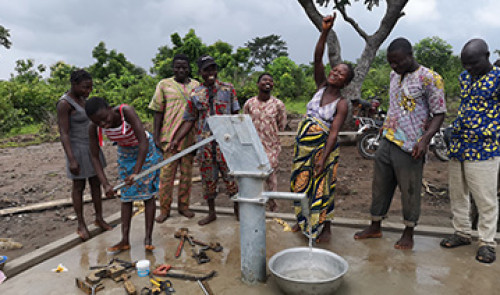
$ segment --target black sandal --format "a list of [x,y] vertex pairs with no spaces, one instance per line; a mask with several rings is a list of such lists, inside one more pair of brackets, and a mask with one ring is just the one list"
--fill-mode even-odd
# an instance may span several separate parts
[[495,261],[496,259],[496,255],[495,250],[494,248],[490,246],[484,245],[479,248],[477,252],[476,259],[477,260],[480,262],[485,263],[491,263]]
[[446,248],[453,248],[466,245],[470,245],[471,243],[471,238],[468,238],[460,236],[456,234],[453,235],[447,238],[445,238],[440,242],[440,246]]

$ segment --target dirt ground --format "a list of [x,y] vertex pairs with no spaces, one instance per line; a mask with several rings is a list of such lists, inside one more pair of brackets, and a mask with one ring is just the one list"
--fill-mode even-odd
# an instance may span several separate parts
[[[65,159],[62,145],[58,142],[26,147],[0,149],[0,209],[36,203],[70,198],[71,182],[65,175]],[[11,238],[24,245],[20,250],[0,250],[0,255],[7,255],[9,259],[13,259],[77,231],[73,208],[66,206],[38,212],[26,213],[0,217],[0,238]],[[340,217],[359,218],[369,218],[369,208],[371,196],[372,161],[363,159],[358,153],[355,145],[341,146],[341,153],[338,184],[336,195],[336,215]],[[442,193],[423,196],[421,224],[449,226],[450,213],[447,192],[447,164],[436,159],[433,155],[429,155],[424,174],[425,181]],[[285,146],[280,157],[279,177],[279,191],[288,191],[292,152],[292,147]],[[116,182],[116,147],[107,144],[104,149],[108,165],[106,169],[109,178]],[[108,199],[103,201],[104,217],[109,216],[119,211],[120,203],[119,199]],[[205,205],[201,195],[201,186],[198,181],[193,187],[190,203],[198,205]],[[396,221],[401,219],[401,208],[398,193],[392,205],[390,214]],[[94,221],[94,211],[91,203],[86,203],[84,210],[87,225]],[[232,202],[222,193],[215,202],[217,206],[232,207]],[[293,212],[292,204],[288,201],[278,201],[279,212]],[[201,218],[199,212],[195,218]],[[197,166],[194,173],[198,175]]]

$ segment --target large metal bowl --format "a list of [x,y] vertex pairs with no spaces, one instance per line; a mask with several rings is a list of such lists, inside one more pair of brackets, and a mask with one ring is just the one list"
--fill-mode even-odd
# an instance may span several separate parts
[[270,271],[280,289],[286,294],[316,295],[331,294],[340,286],[343,277],[348,269],[348,263],[341,256],[329,251],[315,248],[311,249],[307,247],[297,247],[283,250],[272,256],[268,263]]

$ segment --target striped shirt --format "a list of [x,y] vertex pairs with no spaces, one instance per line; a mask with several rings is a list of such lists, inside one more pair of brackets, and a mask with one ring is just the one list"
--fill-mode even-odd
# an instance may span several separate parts
[[116,142],[120,146],[138,146],[139,142],[136,136],[132,127],[125,119],[123,113],[122,108],[126,104],[122,104],[119,109],[122,121],[122,123],[120,126],[113,128],[106,128],[108,129],[103,128],[102,130],[109,140]]
[[[165,146],[171,141],[174,134],[181,124],[186,105],[186,101],[193,90],[201,84],[197,81],[191,78],[188,84],[179,83],[172,77],[160,81],[157,85],[155,93],[148,107],[154,111],[164,113],[161,129],[161,135],[160,140]],[[185,148],[193,144],[195,131],[194,129],[180,142],[180,148]]]

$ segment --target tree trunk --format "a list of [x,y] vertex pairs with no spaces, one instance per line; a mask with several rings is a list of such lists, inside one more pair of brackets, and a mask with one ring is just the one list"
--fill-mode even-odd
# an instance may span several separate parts
[[[365,42],[365,46],[360,58],[358,60],[355,69],[355,77],[349,86],[344,89],[343,95],[351,100],[361,98],[361,86],[373,60],[380,46],[388,36],[401,16],[405,15],[402,11],[409,0],[386,0],[386,10],[379,27],[373,35],[369,35],[364,32],[355,21],[348,16],[345,7],[338,10],[343,19],[350,24]],[[329,61],[332,66],[342,61],[339,41],[335,32],[333,30],[328,36],[327,40]],[[298,0],[309,18],[317,29],[321,32],[323,16],[319,12],[316,7],[313,0]]]

